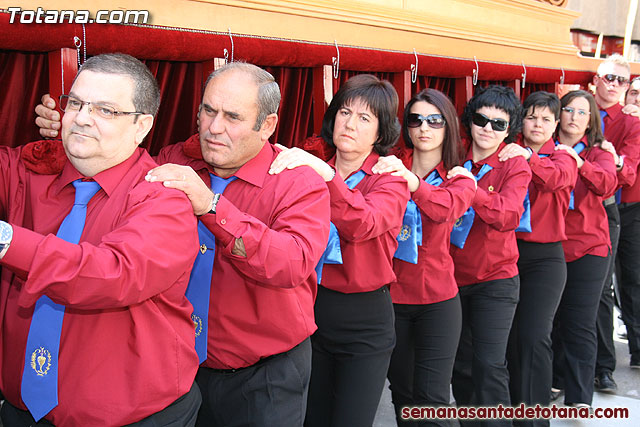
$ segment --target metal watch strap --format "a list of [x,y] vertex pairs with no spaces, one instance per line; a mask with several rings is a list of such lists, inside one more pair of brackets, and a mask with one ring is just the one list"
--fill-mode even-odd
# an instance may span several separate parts
[[212,200],[212,203],[210,211],[207,213],[214,214],[216,213],[216,207],[219,200],[221,196],[221,193],[215,193]]

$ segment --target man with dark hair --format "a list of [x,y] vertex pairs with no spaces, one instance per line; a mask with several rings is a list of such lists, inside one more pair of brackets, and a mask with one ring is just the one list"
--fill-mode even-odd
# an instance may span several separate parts
[[0,227],[0,262],[3,266],[0,287],[2,337],[0,385],[6,400],[0,412],[4,426],[51,425],[194,425],[201,397],[194,379],[198,367],[190,305],[184,295],[197,246],[196,221],[187,198],[180,192],[145,181],[145,174],[157,165],[139,145],[151,129],[160,99],[157,84],[148,69],[135,58],[120,53],[91,57],[78,72],[68,95],[61,96],[61,108],[66,112],[62,120],[62,141],[45,141],[13,149],[0,147]]
[[[640,257],[640,230],[636,231],[631,226],[640,211],[640,184],[637,180],[637,171],[640,158],[640,121],[635,117],[623,113],[620,101],[629,84],[630,71],[629,64],[619,55],[613,55],[601,63],[594,78],[595,96],[600,112],[602,128],[605,138],[613,144],[617,153],[614,157],[617,168],[617,176],[621,190],[617,194],[606,199],[604,203],[609,221],[609,228],[612,247],[612,255],[598,311],[597,327],[598,335],[598,348],[595,377],[595,387],[597,391],[613,393],[618,389],[612,375],[616,364],[615,349],[613,341],[613,282],[612,278],[616,257],[616,248],[618,252],[618,260],[624,266],[618,279],[621,293],[627,295],[622,305],[631,304],[629,292],[640,292],[640,273],[638,257]],[[640,341],[633,340],[640,340],[640,324],[635,331],[632,323],[629,338],[632,365],[640,363]],[[620,228],[623,222],[628,222],[628,227]],[[640,308],[640,298],[638,300],[636,310]],[[623,216],[628,219],[622,221]]]

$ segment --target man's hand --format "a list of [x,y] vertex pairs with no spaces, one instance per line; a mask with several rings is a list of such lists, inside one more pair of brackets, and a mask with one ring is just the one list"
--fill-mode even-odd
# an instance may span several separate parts
[[639,118],[640,118],[640,106],[633,104],[628,104],[623,107],[622,112],[629,115]]
[[271,165],[268,173],[274,175],[279,173],[286,169],[293,169],[300,166],[308,166],[315,170],[317,174],[321,176],[326,181],[331,181],[335,174],[334,169],[321,159],[297,147],[288,148],[276,143],[276,146],[284,150],[278,154],[278,155]]
[[48,94],[44,94],[41,99],[42,103],[36,106],[35,111],[37,115],[35,122],[40,129],[39,130],[41,136],[47,138],[57,138],[61,127],[60,119],[61,121],[60,113],[55,110],[56,104],[55,100]]
[[162,182],[165,187],[178,189],[184,192],[191,202],[195,215],[202,215],[208,213],[211,208],[214,194],[210,188],[203,181],[191,167],[173,164],[165,164],[149,171],[145,177],[148,182]]
[[584,162],[576,151],[571,147],[567,145],[563,144],[559,144],[555,146],[555,150],[561,150],[565,151],[571,155],[575,160],[577,163],[578,170],[579,169],[583,166]]
[[450,179],[458,175],[466,177],[473,180],[476,190],[477,188],[477,182],[474,176],[470,171],[465,168],[461,166],[456,166],[454,167],[448,171],[447,175],[447,179]]

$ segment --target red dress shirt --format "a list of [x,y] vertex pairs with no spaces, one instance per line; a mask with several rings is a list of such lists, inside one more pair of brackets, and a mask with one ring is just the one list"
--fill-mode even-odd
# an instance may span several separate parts
[[[392,259],[397,247],[397,236],[401,229],[405,208],[410,196],[406,181],[402,178],[387,174],[373,175],[371,170],[380,156],[373,151],[365,160],[361,169],[367,174],[353,190],[349,189],[345,182],[337,173],[332,181],[327,182],[331,199],[331,220],[337,228],[340,240],[343,264],[324,264],[321,286],[344,293],[369,292],[396,281]],[[335,164],[335,157],[329,161],[330,166]]]
[[622,187],[621,202],[625,203],[640,202],[640,183],[637,179],[637,171],[640,160],[640,121],[638,118],[622,113],[622,105],[616,104],[605,110],[607,114],[604,119],[605,127],[605,138],[613,144],[618,155],[624,155],[624,161],[623,168],[617,172],[618,185]]
[[[218,203],[215,214],[208,214],[199,218],[216,236],[216,250],[211,284],[208,347],[208,357],[203,366],[219,369],[241,368],[255,364],[262,358],[288,351],[311,335],[316,329],[313,307],[317,290],[317,280],[314,269],[328,242],[330,212],[328,191],[322,178],[309,167],[300,167],[272,175],[268,174],[269,166],[281,150],[266,142],[256,157],[247,162],[234,174],[238,179],[228,185]],[[198,157],[199,149],[198,134],[186,142],[165,147],[158,156],[158,163],[177,163],[192,167],[209,184],[211,167]],[[242,238],[247,257],[231,254],[236,238]]]
[[158,166],[143,149],[138,149],[128,160],[94,176],[102,189],[89,201],[85,227],[79,244],[72,244],[54,236],[74,202],[75,190],[71,183],[82,176],[68,161],[59,174],[37,174],[26,168],[21,158],[22,147],[15,149],[1,147],[0,152],[0,213],[14,228],[14,238],[4,258],[0,288],[2,332],[0,385],[5,396],[13,405],[25,410],[20,391],[27,337],[35,304],[41,294],[66,307],[62,329],[59,364],[59,403],[45,418],[59,426],[107,426],[133,423],[163,409],[190,390],[198,367],[198,359],[194,349],[194,328],[191,319],[192,306],[184,296],[198,243],[195,218],[189,201],[182,192],[165,188],[159,183],[149,183],[144,180],[147,171]]
[[[612,155],[598,147],[582,150],[580,157],[584,160],[584,164],[578,171],[578,176],[574,191],[574,209],[567,212],[565,226],[568,240],[563,242],[563,248],[567,262],[572,262],[586,255],[592,255],[606,257],[611,249],[607,216],[602,201],[605,196],[612,193],[617,186],[616,169]],[[586,137],[582,141],[586,144]]]
[[[516,238],[524,241],[539,243],[548,243],[566,240],[565,227],[565,216],[569,206],[570,196],[577,178],[577,168],[576,161],[565,151],[555,149],[555,141],[551,139],[540,148],[539,153],[533,152],[529,160],[529,165],[532,172],[532,179],[528,188],[529,194],[532,232],[516,232]],[[539,156],[543,154],[547,156]]]
[[[475,212],[475,218],[463,250],[451,244],[451,252],[455,267],[455,277],[459,287],[493,280],[515,277],[518,273],[517,262],[519,254],[514,231],[519,224],[524,208],[523,203],[531,177],[531,171],[525,159],[519,156],[500,163],[497,155],[506,145],[502,143],[495,153],[474,165],[472,171],[475,175],[483,164],[488,164],[494,168],[487,173],[478,182],[478,187],[472,205]],[[472,160],[470,148],[466,160]]]
[[394,270],[398,279],[390,288],[392,302],[400,304],[429,304],[444,301],[452,298],[459,292],[454,276],[454,265],[449,251],[451,230],[456,220],[461,217],[471,204],[475,193],[475,182],[465,176],[456,176],[451,179],[446,179],[447,172],[441,162],[436,169],[444,181],[439,187],[428,184],[422,178],[417,190],[410,195],[420,210],[422,222],[423,243],[418,248],[418,263],[414,264],[394,258]]

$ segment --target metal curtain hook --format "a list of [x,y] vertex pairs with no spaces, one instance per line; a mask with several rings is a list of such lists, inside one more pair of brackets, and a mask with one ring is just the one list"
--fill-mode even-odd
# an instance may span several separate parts
[[411,64],[411,83],[415,83],[417,79],[418,67],[418,57],[416,51],[414,47],[413,51],[415,58],[415,64]]
[[524,72],[523,70],[522,77],[522,81],[521,86],[523,90],[525,87],[526,78],[527,72],[524,61],[522,61],[522,65]]
[[229,26],[228,29],[228,34],[230,39],[231,47],[231,59],[229,62],[228,57],[229,59],[228,51],[226,48],[222,51],[224,52],[225,63],[232,62],[234,61],[234,44],[233,37]]
[[334,40],[334,44],[336,49],[337,55],[337,57],[332,57],[333,69],[333,78],[336,79],[338,78],[339,67],[340,59],[340,54],[337,42],[338,41]]
[[81,40],[78,36],[74,36],[74,44],[76,48],[77,54],[77,59],[78,69],[80,68],[81,64],[80,48],[83,44]]
[[475,68],[473,71],[473,79],[472,81],[474,86],[476,86],[478,81],[479,67],[476,56],[474,56]]
[[560,84],[563,85],[564,85],[565,77],[565,72],[563,68],[561,67],[562,74],[560,78]]

